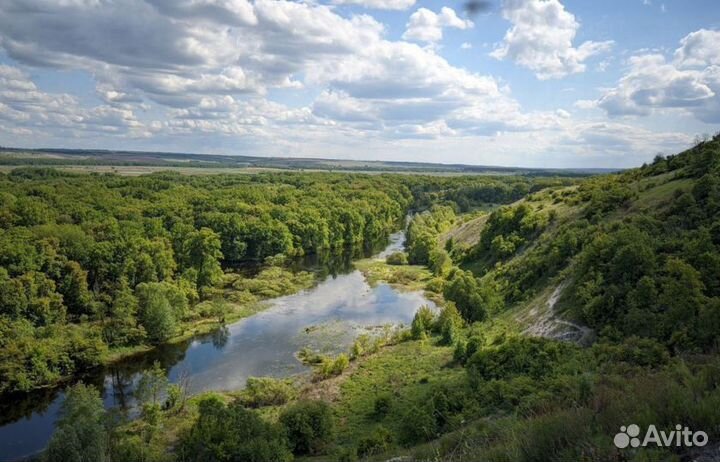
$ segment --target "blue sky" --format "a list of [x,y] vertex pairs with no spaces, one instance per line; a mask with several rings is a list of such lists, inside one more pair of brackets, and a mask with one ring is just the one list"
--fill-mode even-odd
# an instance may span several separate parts
[[8,0],[0,3],[0,144],[8,146],[137,149],[209,153],[417,161],[543,167],[627,167],[641,164],[660,152],[671,153],[687,147],[698,134],[717,132],[720,127],[720,1],[627,0],[623,1],[497,0],[483,13],[468,17],[461,2],[410,0],[339,0],[296,2],[278,0]]

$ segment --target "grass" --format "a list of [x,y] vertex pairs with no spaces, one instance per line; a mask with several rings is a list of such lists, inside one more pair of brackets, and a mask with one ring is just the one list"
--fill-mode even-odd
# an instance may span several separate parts
[[375,400],[379,395],[388,394],[392,397],[392,406],[397,407],[419,396],[434,383],[457,380],[464,377],[464,372],[461,368],[448,367],[452,360],[453,348],[436,346],[431,339],[423,341],[409,341],[386,347],[378,352],[359,361],[356,367],[339,386],[340,390],[339,398],[334,406],[338,431],[337,440],[339,444],[354,444],[363,437],[370,435],[377,426],[381,424],[390,428],[398,427],[401,413],[395,409],[384,419],[379,420],[375,415]]
[[439,239],[440,246],[444,246],[448,239],[452,239],[454,245],[464,246],[468,248],[473,246],[478,243],[483,229],[489,216],[489,213],[483,213],[476,217],[473,217],[457,226],[442,234]]
[[644,187],[647,188],[639,193],[639,198],[632,204],[632,209],[639,210],[656,209],[662,206],[662,204],[672,200],[673,195],[676,190],[688,191],[695,182],[691,179],[674,179],[664,182],[653,177],[643,182]]
[[384,260],[368,259],[364,259],[355,262],[355,267],[362,272],[371,286],[384,282],[401,291],[420,291],[425,290],[427,283],[431,281],[434,277],[432,273],[427,267],[416,265],[389,265]]

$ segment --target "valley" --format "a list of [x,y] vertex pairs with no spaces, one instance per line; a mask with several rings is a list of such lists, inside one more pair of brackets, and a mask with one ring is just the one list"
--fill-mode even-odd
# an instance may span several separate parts
[[[681,423],[706,432],[712,442],[718,438],[720,305],[720,137],[637,169],[591,177],[370,175],[343,173],[269,172],[246,175],[183,176],[164,172],[136,177],[73,174],[46,168],[19,168],[2,177],[2,294],[2,311],[1,387],[7,397],[62,389],[63,400],[47,402],[44,411],[3,398],[6,415],[33,416],[30,420],[5,420],[0,441],[12,460],[28,453],[13,448],[35,419],[43,419],[48,461],[74,450],[103,456],[99,460],[379,460],[506,461],[583,460],[712,460],[714,448],[640,448],[621,457],[612,440],[619,427],[631,423],[668,427]],[[97,439],[83,440],[81,449],[63,434],[103,428]],[[33,453],[46,445],[35,437]]]

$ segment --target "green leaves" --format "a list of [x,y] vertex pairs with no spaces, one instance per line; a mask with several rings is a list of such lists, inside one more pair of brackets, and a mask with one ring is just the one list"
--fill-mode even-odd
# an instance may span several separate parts
[[448,281],[445,286],[443,294],[446,299],[455,302],[456,306],[463,318],[470,323],[484,320],[489,312],[494,313],[499,311],[503,305],[503,301],[501,297],[493,287],[488,283],[482,283],[477,280],[470,271],[466,271],[459,269],[454,269],[450,274]]
[[56,430],[48,446],[44,459],[48,462],[104,462],[110,460],[108,453],[108,439],[103,422],[104,410],[98,391],[93,387],[80,383],[69,389],[62,404]]

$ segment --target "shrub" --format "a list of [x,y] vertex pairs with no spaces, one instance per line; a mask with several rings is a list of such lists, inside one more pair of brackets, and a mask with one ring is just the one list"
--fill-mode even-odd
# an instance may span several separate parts
[[448,253],[445,249],[437,248],[431,250],[429,254],[429,266],[435,276],[443,276],[451,270],[452,266],[452,261]]
[[424,407],[411,406],[402,417],[402,421],[400,429],[400,440],[403,445],[408,446],[427,441],[436,436],[436,423],[431,411]]
[[447,345],[453,345],[457,339],[459,332],[463,325],[463,320],[454,303],[449,302],[441,311],[435,324],[435,329],[442,337],[442,344]]
[[238,402],[227,406],[217,397],[213,396],[201,400],[198,404],[199,416],[192,428],[182,436],[178,449],[178,460],[203,462],[210,460],[221,462],[241,461],[264,462],[284,462],[292,460],[292,455],[288,449],[288,441],[278,427],[266,422],[254,411],[246,409]]
[[367,334],[360,334],[355,340],[351,348],[351,358],[355,359],[363,356],[368,353],[369,347],[372,347],[371,342],[371,337]]
[[425,289],[430,292],[440,294],[444,291],[445,280],[441,277],[435,277],[429,281],[426,285]]
[[394,252],[386,257],[386,263],[392,265],[408,265],[408,258],[406,252]]
[[327,357],[322,357],[321,362],[315,371],[315,378],[320,380],[339,375],[349,366],[349,359],[347,355],[342,353],[334,359]]
[[315,365],[322,364],[325,357],[321,354],[318,353],[307,347],[303,347],[297,354],[298,359],[304,364],[309,365]]
[[358,442],[357,453],[362,457],[368,457],[377,454],[381,454],[387,452],[391,447],[393,439],[392,434],[388,429],[382,426],[379,426],[373,431],[371,435],[363,438]]
[[670,356],[665,346],[652,339],[634,337],[630,337],[621,344],[614,345],[603,343],[597,344],[593,346],[592,350],[598,360],[602,362],[622,362],[643,367],[657,367],[668,363]]
[[455,343],[453,354],[453,361],[460,364],[464,364],[466,359],[467,343],[465,340],[461,339]]
[[342,353],[336,357],[332,364],[331,371],[332,375],[340,375],[349,365],[349,359],[347,355]]
[[569,344],[537,338],[516,337],[510,339],[498,346],[490,348],[483,348],[472,355],[468,360],[468,372],[472,382],[476,385],[483,381],[495,379],[502,379],[518,375],[530,377],[536,379],[543,377],[552,373],[554,368],[564,359],[569,359],[569,353],[573,347]]
[[107,451],[107,441],[105,437],[105,429],[103,425],[104,409],[98,391],[93,387],[79,383],[71,388],[61,406],[57,429],[49,443],[44,460],[51,462],[63,462],[71,460],[101,462],[110,460]]
[[487,284],[481,284],[473,275],[470,271],[464,271],[460,269],[455,269],[450,275],[443,292],[445,299],[455,302],[457,308],[464,319],[469,322],[481,321],[485,319],[488,312],[495,312],[499,311],[503,304],[502,299],[491,285]]
[[592,412],[587,409],[572,409],[538,417],[526,422],[521,431],[517,433],[518,447],[522,461],[533,462],[543,462],[549,460],[580,460],[583,454],[583,443],[588,439],[592,422]]
[[318,454],[323,452],[331,440],[333,432],[333,419],[329,405],[321,401],[301,401],[289,407],[281,414],[279,419],[287,434],[292,452],[299,455],[306,454]]
[[246,387],[241,394],[240,400],[245,406],[256,407],[275,405],[281,405],[286,403],[297,396],[296,390],[288,380],[284,380],[267,377],[248,377]]
[[341,448],[336,451],[334,455],[334,459],[338,462],[354,462],[358,460],[357,450],[354,446],[349,448]]
[[419,339],[431,329],[434,323],[435,314],[429,306],[424,305],[419,308],[414,317],[411,327],[412,337],[415,339]]
[[375,418],[381,419],[385,417],[390,412],[392,405],[392,396],[388,393],[384,393],[377,396],[374,403],[374,413]]
[[468,340],[466,347],[466,360],[473,356],[476,352],[480,350],[484,344],[484,341],[482,337],[478,335],[472,335]]

